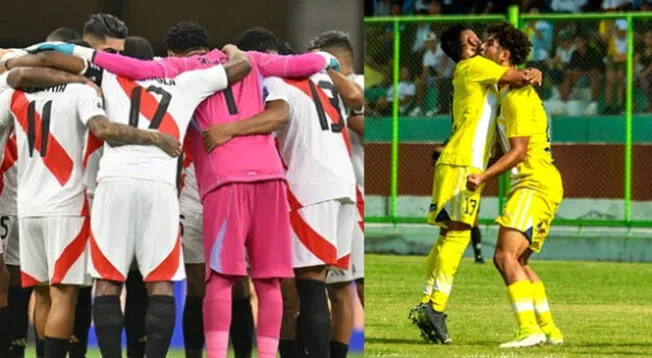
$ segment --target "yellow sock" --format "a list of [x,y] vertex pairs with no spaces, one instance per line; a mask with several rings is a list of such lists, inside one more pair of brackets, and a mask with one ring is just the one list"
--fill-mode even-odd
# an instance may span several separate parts
[[507,287],[509,298],[520,329],[538,329],[537,323],[534,312],[532,292],[532,286],[529,280],[523,280],[512,284]]
[[435,266],[438,254],[441,247],[445,239],[445,235],[440,234],[436,242],[433,246],[428,255],[426,259],[426,269],[425,273],[426,279],[426,283],[421,301],[423,303],[427,303],[430,299],[432,293],[435,280],[434,275]]
[[453,279],[458,267],[463,254],[469,243],[471,235],[470,230],[456,231],[448,231],[437,252],[434,268],[432,276],[433,280],[433,290],[430,298],[436,311],[444,311],[448,299],[452,288]]
[[545,329],[545,327],[553,327],[554,323],[552,317],[548,304],[544,286],[541,280],[531,284],[532,288],[532,292],[533,298],[534,308],[538,325]]

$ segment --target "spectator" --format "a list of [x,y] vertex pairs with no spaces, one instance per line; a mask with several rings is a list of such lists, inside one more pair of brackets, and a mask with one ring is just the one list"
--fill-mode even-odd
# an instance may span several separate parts
[[587,0],[553,0],[549,7],[555,12],[565,12],[576,13],[582,11],[582,8],[587,4]]
[[[402,67],[400,73],[400,81],[398,85],[399,113],[400,115],[404,115],[413,105],[416,92],[416,86],[410,79],[409,71],[407,67]],[[390,86],[387,92],[386,98],[379,99],[376,103],[376,107],[379,112],[383,114],[391,112],[392,104],[394,98],[393,93],[394,86]]]
[[632,10],[632,0],[603,0],[601,6],[602,10],[607,11],[605,12],[618,11],[625,11]]
[[627,21],[622,19],[615,22],[615,28],[612,28],[612,35],[607,44],[607,54],[606,67],[607,65],[605,96],[606,107],[604,111],[605,114],[615,114],[620,113],[623,109],[623,102],[624,98],[625,84],[623,80],[625,76],[625,64],[627,56],[627,39],[626,35],[627,25]]
[[558,38],[559,44],[556,49],[554,57],[553,57],[546,62],[549,69],[548,72],[552,81],[555,85],[562,83],[563,77],[576,47],[573,41],[573,34],[571,29],[564,29],[559,32]]
[[635,56],[635,61],[641,69],[640,73],[638,76],[637,80],[642,89],[645,94],[647,102],[647,112],[652,114],[652,29],[648,29],[645,34],[641,48],[637,52]]
[[[528,37],[532,44],[532,48],[529,59],[530,67],[534,67],[543,70],[545,61],[549,59],[552,48],[553,40],[553,27],[551,23],[547,21],[540,20],[536,21],[530,21],[525,24],[524,32]],[[536,14],[540,13],[541,5],[537,3],[530,5],[529,14]]]
[[[421,15],[436,16],[442,14],[442,5],[441,0],[418,0],[415,8],[417,15]],[[419,52],[423,50],[424,43],[426,35],[432,32],[432,23],[423,23],[418,26],[415,36],[415,40],[412,49],[413,52]]]
[[[423,55],[421,76],[417,84],[416,106],[410,114],[412,116],[420,116],[425,112],[425,116],[431,116],[438,112],[445,113],[449,113],[450,95],[452,92],[452,76],[455,65],[452,60],[445,55],[440,45],[437,44],[437,36],[432,32],[426,36],[425,49]],[[426,106],[425,100],[428,87],[436,87],[438,91],[438,102],[439,108],[431,108],[434,106]]]
[[391,113],[391,108],[385,98],[388,90],[392,84],[391,78],[388,76],[384,76],[380,77],[381,82],[371,85],[367,85],[367,74],[365,71],[365,114],[371,117],[377,117],[386,116]]
[[563,81],[560,87],[560,94],[562,101],[567,102],[576,83],[585,76],[589,78],[591,89],[591,102],[587,107],[585,112],[588,114],[597,112],[598,105],[597,104],[600,92],[600,72],[604,68],[599,60],[603,57],[595,47],[589,47],[586,36],[582,33],[575,34],[575,44],[576,48],[573,52]]
[[376,16],[394,16],[401,15],[402,5],[402,0],[377,0],[374,7]]

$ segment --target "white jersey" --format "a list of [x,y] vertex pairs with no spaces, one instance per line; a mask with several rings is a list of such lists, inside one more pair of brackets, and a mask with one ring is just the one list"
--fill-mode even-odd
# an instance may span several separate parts
[[5,132],[0,141],[0,148],[4,147],[2,154],[2,158],[0,166],[0,214],[4,215],[15,216],[17,215],[17,147],[15,134],[13,128]]
[[96,116],[106,116],[103,106],[102,99],[92,87],[79,84],[58,85],[36,93],[26,93],[21,91],[7,90],[0,95],[0,125],[7,126],[14,125],[18,151],[18,190],[17,197],[19,217],[42,216],[77,216],[85,214],[85,188],[83,184],[83,152],[87,121]]
[[[133,126],[142,129],[152,129],[168,134],[182,141],[195,109],[205,98],[227,87],[229,83],[223,65],[185,72],[172,79],[161,78],[136,81],[116,75],[100,68],[96,65],[89,63],[85,77],[94,78],[101,87],[106,97],[106,110],[110,121]],[[129,145],[114,147],[105,142],[97,180],[101,182],[110,178],[129,178],[164,182],[176,187],[177,167],[177,159],[169,156],[156,146]]]
[[194,163],[188,138],[184,142],[184,155],[182,165],[180,169],[181,173],[181,179],[180,184],[181,188],[179,200],[180,204],[180,212],[182,215],[187,214],[196,214],[201,215],[203,208],[199,194]]
[[356,199],[354,174],[350,154],[350,146],[344,106],[329,76],[324,71],[311,76],[307,79],[295,80],[272,78],[264,79],[264,85],[268,92],[266,101],[283,100],[289,104],[289,122],[277,132],[280,153],[287,167],[287,178],[290,191],[303,207],[328,200],[347,199],[354,203]]
[[[363,137],[359,135],[353,131],[350,131],[351,148],[353,165],[354,170],[356,178],[357,185],[362,188],[364,188],[364,142]],[[364,88],[364,75],[353,75],[352,78],[363,90]],[[362,114],[362,111],[353,111],[352,114]]]
[[89,130],[86,137],[86,143],[84,151],[83,163],[84,169],[84,183],[86,187],[87,193],[91,199],[94,195],[95,189],[97,185],[97,177],[99,169],[99,164],[103,151],[104,142],[96,137]]

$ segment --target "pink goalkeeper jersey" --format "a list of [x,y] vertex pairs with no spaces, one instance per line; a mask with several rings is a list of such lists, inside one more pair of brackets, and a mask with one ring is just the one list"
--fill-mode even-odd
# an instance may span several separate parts
[[[285,56],[271,55],[258,52],[247,52],[252,64],[252,70],[243,80],[232,85],[221,93],[211,96],[198,107],[188,132],[192,145],[200,194],[202,198],[208,193],[221,185],[232,182],[252,182],[277,179],[285,179],[284,169],[271,134],[237,137],[208,154],[202,149],[201,132],[212,125],[250,118],[264,110],[264,99],[262,78],[270,76],[287,77],[295,77],[308,76],[325,68],[327,62],[321,55],[313,53],[293,56]],[[92,62],[116,74],[132,78],[136,80],[155,77],[174,77],[180,73],[191,70],[204,68],[228,61],[227,55],[218,50],[213,50],[204,55],[188,57],[170,57],[155,61],[144,61],[98,51]]]

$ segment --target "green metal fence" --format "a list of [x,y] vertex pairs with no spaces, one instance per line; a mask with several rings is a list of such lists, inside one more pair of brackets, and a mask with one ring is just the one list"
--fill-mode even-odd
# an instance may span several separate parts
[[[376,209],[367,201],[366,222],[400,223],[424,223],[428,205],[410,210],[399,210],[399,201],[420,200],[421,206],[425,199],[423,179],[412,179],[416,171],[432,171],[432,167],[425,169],[424,148],[431,144],[442,142],[450,130],[450,121],[444,97],[452,87],[445,87],[444,64],[433,74],[419,61],[427,50],[419,49],[419,37],[425,38],[423,48],[444,28],[454,23],[471,23],[479,32],[488,24],[507,20],[519,28],[540,35],[539,24],[548,23],[554,33],[555,43],[568,39],[567,29],[577,36],[587,33],[589,46],[593,36],[599,45],[604,34],[605,56],[587,59],[576,72],[576,77],[569,76],[568,64],[556,64],[567,74],[556,82],[553,71],[544,71],[544,78],[552,83],[541,91],[560,92],[569,113],[555,113],[554,109],[550,111],[554,144],[585,145],[587,163],[595,160],[592,148],[606,156],[600,159],[610,166],[597,169],[600,177],[582,178],[582,166],[564,178],[566,183],[575,176],[577,180],[591,180],[599,195],[579,198],[572,206],[591,205],[617,207],[618,213],[601,217],[558,218],[556,224],[579,226],[605,226],[652,227],[652,223],[643,213],[652,212],[652,200],[646,192],[633,199],[633,187],[643,187],[640,176],[647,174],[649,182],[652,176],[646,168],[652,169],[652,159],[647,159],[652,140],[651,86],[652,72],[640,71],[640,54],[634,45],[639,42],[645,54],[645,45],[652,46],[652,29],[648,22],[652,17],[651,13],[557,14],[518,14],[518,7],[511,7],[505,16],[378,17],[365,19],[365,74],[367,82],[365,92],[368,111],[366,125],[366,159],[365,168],[367,197],[377,197]],[[501,212],[509,184],[505,175],[498,180],[494,212]],[[618,30],[626,32],[626,58],[624,62],[617,62],[618,41],[609,37]],[[570,102],[582,104],[589,103],[583,114],[570,113]],[[568,99],[583,91],[592,93],[589,102]],[[552,109],[555,102],[554,96],[540,93]],[[480,223],[492,223],[495,215],[481,215]],[[587,114],[597,94],[601,100],[592,113]],[[372,158],[387,158],[391,164],[374,162]],[[600,69],[594,84],[591,69]],[[589,88],[580,88],[582,80],[591,82]],[[637,77],[641,72],[649,74],[651,80]],[[632,202],[636,204],[636,215],[632,215]],[[370,184],[383,190],[369,190]],[[619,97],[623,97],[624,105],[620,108]],[[625,44],[624,37],[620,43],[620,51]],[[442,113],[436,113],[439,108],[446,108]],[[612,175],[616,172],[622,173],[617,178]],[[526,65],[536,67],[536,61]],[[624,94],[620,92],[624,80]],[[634,148],[639,154],[633,158]],[[619,192],[618,196],[613,195],[614,190]],[[572,52],[577,51],[574,43]]]

